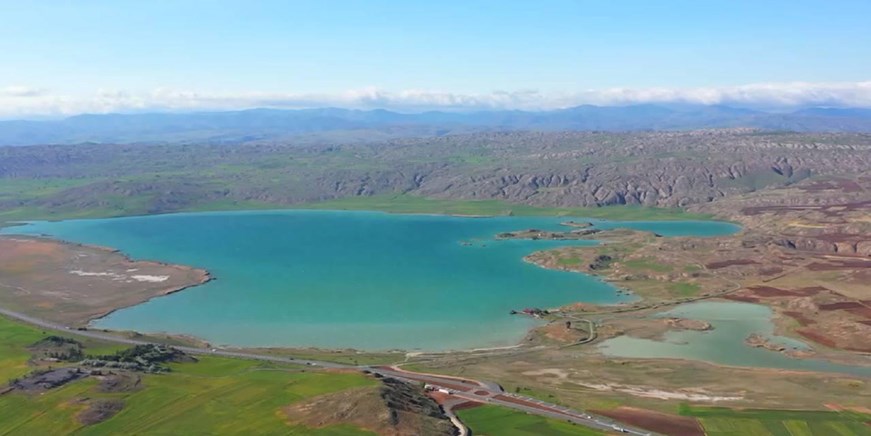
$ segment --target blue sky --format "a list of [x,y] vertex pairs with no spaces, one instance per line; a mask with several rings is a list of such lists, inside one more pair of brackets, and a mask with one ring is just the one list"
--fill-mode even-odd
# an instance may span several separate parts
[[[871,0],[808,1],[677,0],[426,1],[179,1],[0,1],[0,102],[20,114],[161,108],[183,108],[231,107],[273,102],[296,105],[402,106],[492,106],[547,107],[580,103],[615,104],[652,99],[683,99],[688,95],[718,101],[715,93],[726,93],[725,103],[746,92],[809,92],[824,102],[850,93],[851,86],[871,95]],[[862,105],[864,100],[848,99],[843,105]]]

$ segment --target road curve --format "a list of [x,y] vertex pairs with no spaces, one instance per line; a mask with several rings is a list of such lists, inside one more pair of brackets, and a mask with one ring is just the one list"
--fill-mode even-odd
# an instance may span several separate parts
[[[625,426],[607,418],[595,416],[579,411],[548,403],[532,398],[505,392],[495,384],[453,377],[418,373],[387,366],[358,366],[306,359],[297,359],[292,357],[270,356],[246,352],[178,346],[172,346],[187,353],[197,355],[208,355],[318,367],[329,368],[358,370],[411,382],[428,384],[438,389],[443,389],[457,397],[476,402],[493,404],[518,410],[528,413],[566,421],[600,430],[630,434],[638,436],[653,435],[653,433]],[[153,342],[119,337],[106,333],[89,330],[79,330],[24,314],[0,308],[0,314],[45,329],[59,331],[72,335],[128,345],[145,345]]]
[[599,430],[629,434],[639,436],[654,435],[654,433],[620,424],[615,420],[560,406],[525,396],[504,392],[501,388],[495,389],[486,383],[475,380],[406,371],[395,367],[385,366],[365,367],[369,371],[382,376],[429,385],[435,389],[442,389],[449,392],[452,396],[480,403],[497,405],[529,413],[565,421]]

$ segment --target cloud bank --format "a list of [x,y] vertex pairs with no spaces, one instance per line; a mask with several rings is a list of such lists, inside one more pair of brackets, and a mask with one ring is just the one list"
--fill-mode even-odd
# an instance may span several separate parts
[[0,89],[0,116],[7,119],[46,116],[64,116],[85,113],[227,110],[265,107],[291,109],[321,107],[336,107],[366,109],[380,108],[399,111],[450,110],[492,110],[499,109],[544,110],[565,108],[584,104],[612,106],[650,103],[669,104],[719,104],[740,107],[778,110],[814,106],[839,107],[871,107],[871,81],[858,82],[822,83],[797,82],[753,84],[740,86],[700,88],[616,88],[559,93],[547,93],[534,90],[500,91],[478,94],[466,94],[419,89],[396,91],[367,88],[331,94],[257,92],[226,94],[166,89],[162,88],[140,94],[119,90],[98,90],[86,96],[65,95],[44,89],[24,86],[10,86]]

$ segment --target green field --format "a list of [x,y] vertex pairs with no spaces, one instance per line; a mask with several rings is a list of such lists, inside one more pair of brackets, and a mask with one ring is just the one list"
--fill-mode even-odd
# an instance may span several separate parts
[[653,259],[649,258],[642,258],[638,259],[633,259],[624,261],[623,264],[626,268],[648,270],[661,273],[667,273],[672,271],[672,267],[669,265],[657,262]]
[[[406,214],[427,214],[481,216],[565,216],[630,221],[665,220],[707,220],[712,218],[708,215],[689,213],[680,209],[659,208],[632,206],[583,207],[575,208],[541,207],[508,203],[497,200],[458,200],[436,199],[406,195],[380,195],[376,196],[352,197],[320,202],[290,205],[251,201],[222,200],[218,201],[199,201],[195,199],[175,212],[191,212],[253,210],[308,209],[327,210],[367,210]],[[151,207],[152,197],[143,196],[106,196],[101,198],[99,205],[84,207],[72,206],[46,207],[19,207],[0,210],[0,224],[18,221],[102,218],[153,214]]]
[[708,215],[688,213],[680,209],[656,208],[632,206],[616,206],[579,208],[540,207],[508,203],[498,200],[456,200],[427,198],[408,195],[378,195],[380,196],[352,197],[303,205],[297,208],[336,210],[372,210],[396,213],[442,214],[480,216],[565,216],[620,220],[696,220],[711,219]]
[[556,436],[579,436],[602,435],[603,433],[584,427],[561,421],[528,414],[497,406],[486,405],[479,407],[462,410],[457,413],[458,417],[471,429],[473,434],[477,436],[537,436],[541,435]]
[[[632,206],[583,207],[574,208],[542,207],[508,203],[498,200],[458,200],[436,199],[407,195],[380,195],[374,196],[350,197],[328,201],[291,205],[252,201],[221,200],[217,201],[202,201],[195,199],[175,212],[294,209],[341,210],[367,210],[409,214],[433,214],[479,216],[567,216],[629,221],[664,220],[707,220],[712,218],[708,215],[689,213],[677,208],[659,208]],[[154,214],[151,205],[153,199],[146,195],[132,196],[103,196],[98,205],[83,207],[77,205],[50,207],[46,206],[17,207],[0,210],[0,224],[18,221],[100,218]],[[42,185],[23,184],[18,195],[22,198],[40,198],[55,190],[48,190]],[[36,191],[28,191],[28,187],[33,187]],[[65,186],[58,181],[56,186]]]
[[[353,373],[310,372],[293,367],[243,360],[207,357],[196,363],[173,364],[173,373],[159,375],[143,375],[142,387],[131,391],[112,393],[100,392],[96,379],[84,379],[41,394],[10,393],[0,396],[0,434],[45,435],[75,433],[81,434],[228,434],[366,435],[371,433],[349,426],[341,425],[315,429],[294,425],[283,418],[281,408],[302,399],[361,386],[374,385],[378,381]],[[28,373],[26,347],[47,335],[38,330],[0,317],[0,376],[4,381]],[[87,402],[96,399],[111,399],[124,401],[125,408],[109,420],[89,426],[83,426],[75,416],[87,408]]]
[[696,295],[701,290],[701,286],[697,284],[693,283],[674,282],[669,284],[669,290],[674,294],[678,296],[684,297],[688,297]]
[[30,352],[25,348],[48,335],[43,334],[38,330],[10,321],[4,317],[0,317],[0,385],[4,385],[7,381],[25,374],[29,372],[27,361],[30,357]]
[[711,407],[694,407],[685,405],[680,408],[681,415],[699,418],[708,436],[859,436],[871,434],[871,427],[866,423],[871,422],[871,415],[849,412],[813,411],[757,410],[739,410]]
[[575,266],[579,265],[583,262],[580,258],[576,257],[564,257],[566,258],[561,258],[557,259],[557,264],[561,266]]

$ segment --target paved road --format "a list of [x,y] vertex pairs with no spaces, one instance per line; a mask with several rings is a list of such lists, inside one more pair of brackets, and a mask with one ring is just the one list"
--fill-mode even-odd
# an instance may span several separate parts
[[[313,360],[297,359],[291,357],[271,356],[252,353],[238,352],[219,349],[209,349],[181,346],[172,346],[189,354],[202,355],[209,355],[285,363],[331,368],[358,369],[357,366]],[[0,314],[49,330],[64,331],[68,334],[111,342],[129,345],[145,345],[152,342],[120,337],[115,335],[91,330],[79,330],[19,313],[0,308]]]
[[[229,357],[328,368],[355,369],[407,381],[429,384],[437,389],[444,389],[454,396],[475,402],[494,404],[538,415],[567,421],[600,430],[625,433],[640,436],[653,433],[624,426],[612,420],[548,403],[532,398],[505,392],[495,383],[407,371],[395,367],[381,366],[357,366],[321,361],[224,350],[176,346],[176,348],[190,354]],[[66,332],[73,335],[128,345],[145,345],[151,342],[119,337],[111,334],[89,330],[77,330],[58,324],[9,310],[0,308],[0,314],[46,329]]]
[[600,430],[630,434],[639,436],[646,435],[653,435],[653,433],[623,425],[611,419],[594,415],[545,402],[540,400],[511,393],[506,393],[500,388],[494,389],[490,383],[453,377],[406,371],[395,367],[383,366],[367,367],[367,370],[385,377],[390,377],[408,381],[424,383],[433,387],[447,390],[452,396],[481,403],[497,405],[552,418],[566,421]]

